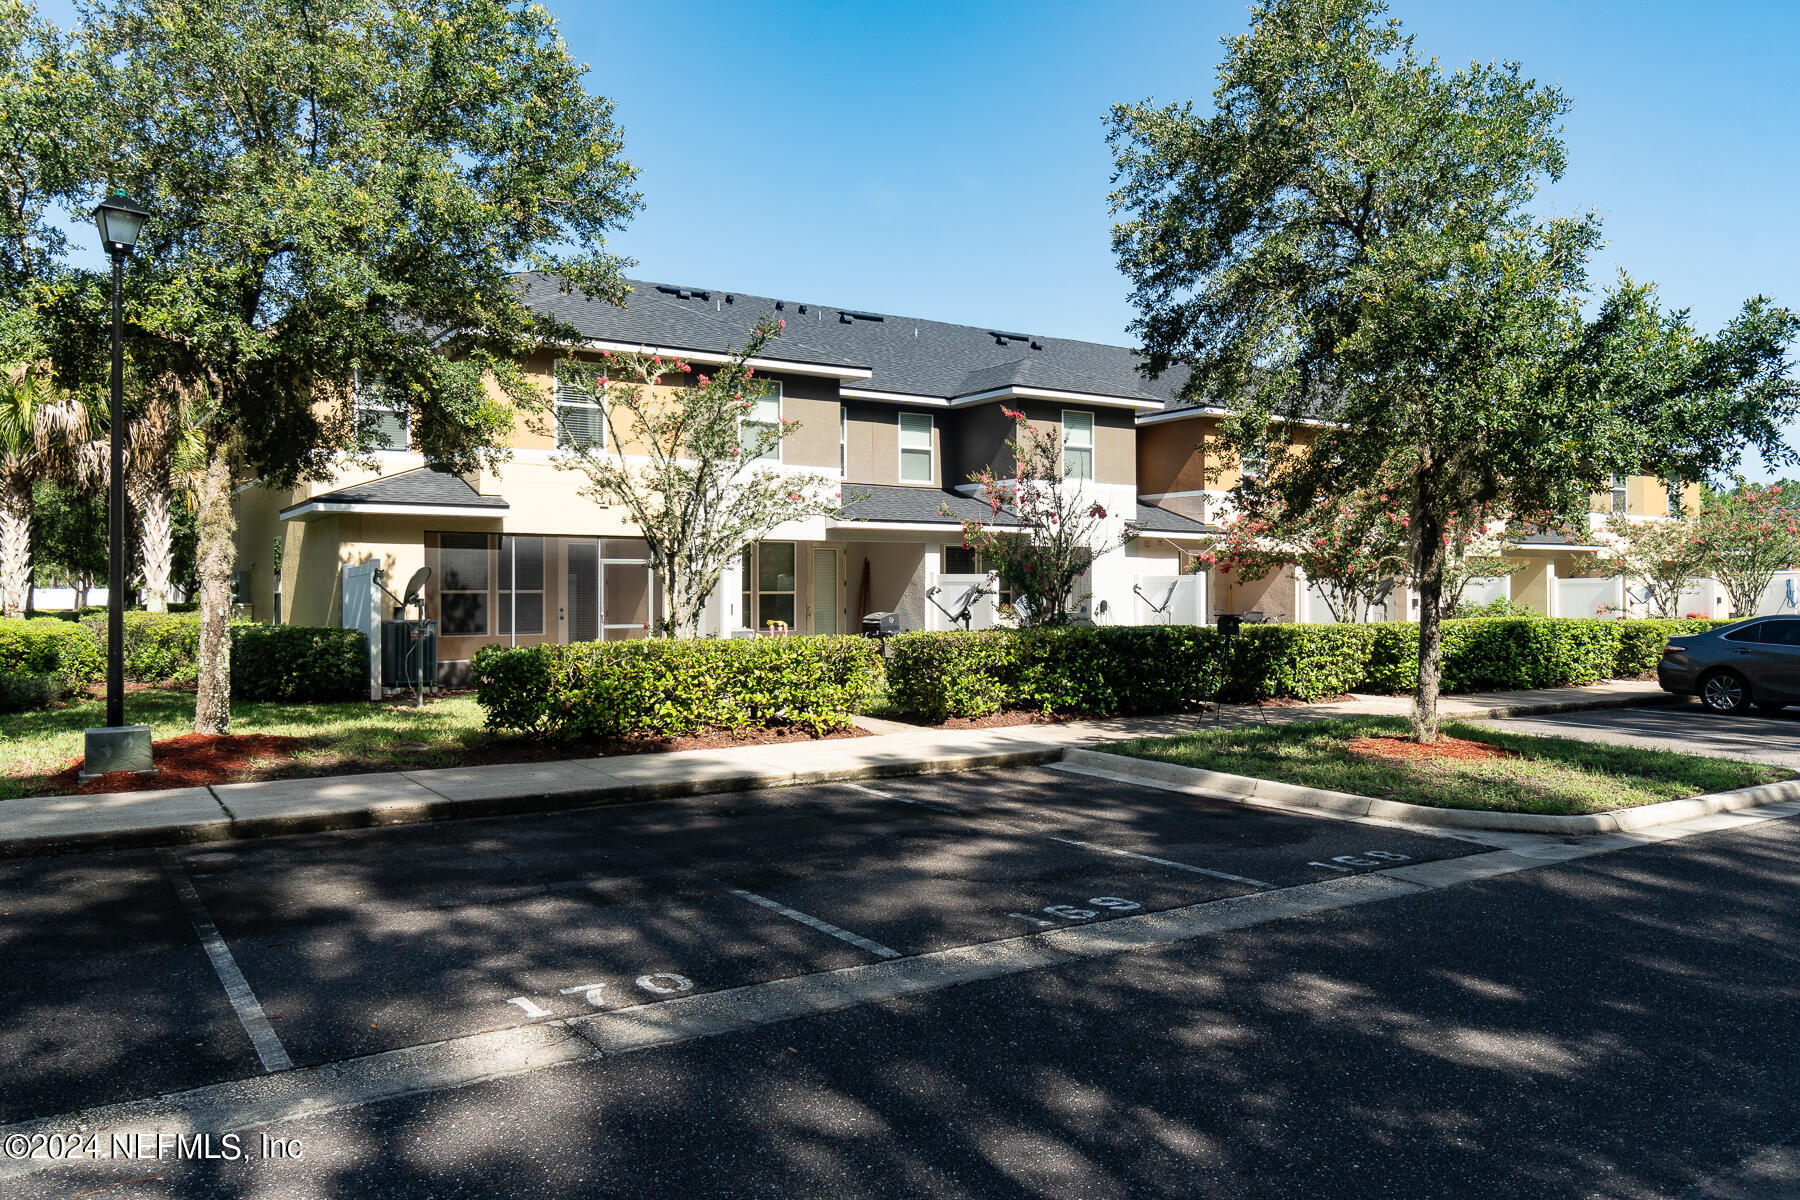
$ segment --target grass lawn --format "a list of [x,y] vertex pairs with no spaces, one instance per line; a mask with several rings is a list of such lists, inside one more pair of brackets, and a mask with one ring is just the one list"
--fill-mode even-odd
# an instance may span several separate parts
[[[290,774],[331,773],[359,770],[391,770],[454,765],[465,752],[507,741],[483,730],[484,713],[470,692],[433,700],[417,711],[408,703],[366,703],[314,704],[267,702],[233,702],[233,733],[280,735],[308,739],[308,745],[298,751]],[[44,793],[46,779],[83,755],[85,728],[104,724],[104,700],[88,699],[65,707],[0,716],[0,799]],[[153,739],[164,739],[191,732],[195,701],[193,692],[145,688],[126,695],[126,721],[151,726]],[[402,749],[401,743],[424,743],[425,749]]]
[[1515,734],[1453,723],[1443,725],[1444,733],[1496,746],[1521,756],[1473,761],[1407,761],[1354,754],[1345,745],[1357,737],[1405,735],[1407,723],[1399,718],[1357,718],[1206,731],[1168,738],[1142,739],[1103,746],[1102,750],[1189,766],[1416,804],[1440,807],[1550,814],[1585,814],[1734,789],[1793,777],[1793,772],[1770,766],[1681,753],[1601,744],[1566,738]]

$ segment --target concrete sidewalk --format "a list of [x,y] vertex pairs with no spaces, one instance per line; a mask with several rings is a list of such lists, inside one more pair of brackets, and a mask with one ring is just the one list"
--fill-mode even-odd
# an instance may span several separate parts
[[[973,730],[922,729],[887,721],[867,721],[870,737],[651,754],[292,779],[127,793],[24,798],[0,802],[0,857],[222,840],[569,808],[645,799],[1052,761],[1069,748],[1136,737],[1357,715],[1406,715],[1410,701],[1404,697],[1357,696],[1335,703],[1273,707],[1225,706],[1204,713],[1078,721]],[[1441,712],[1450,720],[1668,703],[1672,697],[1641,681],[1613,681],[1584,687],[1476,694],[1444,698]]]

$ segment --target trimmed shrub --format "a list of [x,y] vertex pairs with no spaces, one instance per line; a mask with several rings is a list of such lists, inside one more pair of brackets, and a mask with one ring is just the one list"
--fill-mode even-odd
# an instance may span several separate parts
[[[910,633],[891,639],[888,692],[899,711],[928,720],[983,716],[1006,708],[1089,715],[1177,712],[1207,700],[1246,701],[1287,698],[1310,702],[1356,690],[1405,693],[1417,683],[1418,625],[1393,622],[1355,625],[1280,624],[1245,626],[1234,640],[1207,626],[1079,627],[1046,630]],[[1706,620],[1658,620],[1475,618],[1444,622],[1443,687],[1445,693],[1568,686],[1651,673],[1667,638],[1720,623]]]
[[991,630],[962,633],[908,633],[890,640],[887,673],[890,701],[901,711],[922,716],[934,722],[953,717],[978,718],[997,712],[1015,695],[1020,637],[1006,631]]
[[0,619],[0,711],[16,711],[43,706],[80,690],[104,674],[103,646],[81,625],[52,618]]
[[[180,686],[190,686],[196,681],[200,621],[197,613],[151,613],[143,611],[129,611],[124,614],[124,669],[127,680],[144,683],[173,683]],[[83,618],[82,624],[89,628],[104,648],[107,635],[107,617],[103,615]]]
[[850,725],[855,711],[868,699],[882,675],[879,648],[871,638],[839,636],[717,640],[643,639],[512,648],[488,645],[475,652],[471,671],[489,727],[572,741],[635,735],[676,737],[713,728],[742,729],[790,725],[820,733]]
[[369,656],[366,638],[361,630],[249,623],[232,625],[231,695],[237,700],[333,701],[368,697]]

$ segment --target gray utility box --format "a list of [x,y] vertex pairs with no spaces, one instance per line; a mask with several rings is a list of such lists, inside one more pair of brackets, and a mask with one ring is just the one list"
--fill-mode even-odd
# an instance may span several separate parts
[[385,692],[391,692],[417,689],[421,684],[428,691],[436,691],[438,675],[437,626],[433,620],[386,620],[381,622],[381,684]]

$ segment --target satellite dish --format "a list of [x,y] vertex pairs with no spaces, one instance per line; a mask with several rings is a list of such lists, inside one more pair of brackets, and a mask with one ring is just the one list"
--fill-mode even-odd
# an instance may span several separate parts
[[420,567],[410,578],[405,588],[403,604],[409,605],[422,604],[422,589],[432,573],[430,567]]

